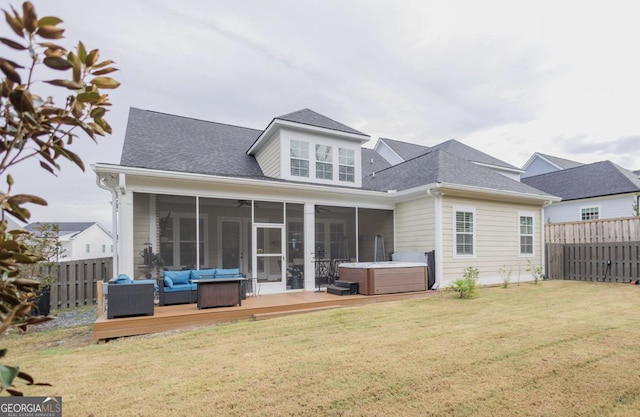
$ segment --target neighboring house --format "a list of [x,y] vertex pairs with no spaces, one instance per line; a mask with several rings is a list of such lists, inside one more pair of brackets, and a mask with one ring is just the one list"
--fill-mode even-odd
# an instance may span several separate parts
[[381,137],[373,148],[379,153],[392,165],[407,161],[431,151],[442,150],[467,160],[477,165],[489,168],[512,179],[519,181],[521,175],[524,171],[514,166],[462,143],[454,139],[449,140],[432,147],[428,147],[399,141]]
[[536,152],[535,152],[523,166],[524,173],[522,174],[521,178],[525,178],[566,169],[572,168],[583,165],[582,163]]
[[633,173],[609,161],[603,161],[595,163],[580,165],[570,168],[524,178],[522,182],[545,192],[561,197],[562,201],[554,203],[545,209],[545,221],[554,223],[624,217],[633,216],[632,206],[639,201],[640,191],[640,179]]
[[640,170],[635,170],[637,171],[633,171],[634,174],[640,178]]
[[[543,206],[560,199],[496,172],[516,175],[520,170],[498,160],[472,161],[454,153],[469,150],[455,142],[433,148],[396,142],[378,145],[379,152],[361,146],[371,139],[368,135],[307,109],[274,118],[263,131],[131,108],[120,164],[99,163],[92,166],[101,187],[111,191],[116,236],[115,271],[137,277],[146,272],[140,254],[151,242],[153,251],[162,256],[166,270],[188,267],[240,268],[246,275],[259,281],[261,294],[285,292],[297,288],[287,278],[301,270],[304,274],[303,290],[315,290],[314,261],[320,258],[366,262],[388,258],[391,252],[423,252],[435,250],[437,288],[461,277],[466,266],[478,267],[481,283],[501,283],[500,268],[524,269],[528,261],[543,265]],[[394,160],[380,148],[387,146],[402,159]],[[398,150],[400,145],[415,151],[412,155]]]
[[110,257],[113,255],[113,238],[110,232],[103,227],[100,223],[92,222],[66,222],[44,223],[37,222],[29,224],[24,228],[32,233],[37,232],[40,225],[47,224],[53,224],[58,225],[59,230],[58,235],[58,239],[61,243],[62,254],[58,261],[73,261],[77,260]]

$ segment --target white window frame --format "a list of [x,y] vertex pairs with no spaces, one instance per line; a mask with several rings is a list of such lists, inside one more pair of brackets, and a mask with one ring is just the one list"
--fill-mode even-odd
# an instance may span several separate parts
[[85,244],[85,253],[88,254],[91,252],[91,245],[89,244]]
[[[316,143],[314,145],[315,169],[315,178],[319,180],[330,181],[334,181],[334,162],[333,164],[334,157],[333,153],[335,148],[331,145]],[[318,159],[322,155],[326,156],[326,160]],[[325,153],[320,153],[318,152],[325,149]],[[328,178],[324,176],[328,174]],[[326,152],[327,149],[330,152]],[[319,176],[318,174],[322,174]]]
[[[338,148],[338,181],[341,182],[355,183],[355,175],[356,169],[355,152],[353,149],[347,148]],[[347,170],[351,170],[350,174],[342,172],[342,168],[344,168]],[[351,179],[343,179],[343,176],[347,177],[351,175]],[[349,160],[351,160],[352,164],[348,164]],[[347,154],[343,156],[343,152]]]
[[[289,144],[289,173],[291,177],[298,178],[311,178],[310,168],[310,157],[309,152],[310,144],[308,141],[300,140],[294,140],[292,139]],[[293,174],[294,166],[293,161],[299,161],[307,163],[307,175],[303,175]],[[298,150],[300,154],[295,156],[293,154],[293,150],[294,145],[298,146]],[[302,151],[306,145],[306,159],[304,156]],[[295,168],[299,170],[299,167]]]
[[[518,228],[518,255],[521,257],[534,257],[536,252],[536,246],[535,235],[536,227],[535,214],[532,212],[518,212],[517,226]],[[532,253],[526,253],[522,252],[522,237],[531,237]],[[531,218],[531,234],[523,234],[521,221],[523,217]]]
[[[580,221],[582,221],[597,220],[601,218],[600,216],[601,212],[601,207],[598,205],[592,205],[588,206],[582,206],[580,207],[579,216]],[[597,210],[597,216],[596,218],[592,218],[584,219],[583,216],[584,212],[588,210]]]
[[[453,242],[453,258],[475,258],[477,255],[477,240],[476,238],[478,221],[475,207],[467,206],[454,206],[452,211],[453,213],[452,220]],[[472,254],[459,254],[457,248],[457,238],[458,234],[457,227],[457,213],[471,213],[473,218],[472,227],[472,233],[462,232],[459,234],[472,235]]]

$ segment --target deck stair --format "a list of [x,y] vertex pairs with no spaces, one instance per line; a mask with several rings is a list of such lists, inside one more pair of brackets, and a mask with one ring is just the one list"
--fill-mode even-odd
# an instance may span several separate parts
[[358,283],[353,281],[336,280],[334,284],[327,286],[327,293],[343,296],[341,295],[353,295],[358,293]]

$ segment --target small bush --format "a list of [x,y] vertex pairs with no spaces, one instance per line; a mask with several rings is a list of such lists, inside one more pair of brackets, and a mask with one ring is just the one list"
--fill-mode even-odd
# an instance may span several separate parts
[[499,268],[499,272],[502,278],[502,282],[503,282],[502,286],[503,288],[507,288],[510,282],[511,274],[512,274],[512,270],[511,266],[503,266]]
[[470,266],[464,269],[463,277],[454,281],[449,285],[448,289],[451,291],[457,292],[460,298],[473,298],[477,293],[477,282],[479,275],[478,269]]
[[529,260],[528,259],[527,264],[528,262],[527,271],[531,273],[532,277],[534,280],[534,284],[538,283],[540,279],[544,278],[543,269],[542,265],[535,265]]

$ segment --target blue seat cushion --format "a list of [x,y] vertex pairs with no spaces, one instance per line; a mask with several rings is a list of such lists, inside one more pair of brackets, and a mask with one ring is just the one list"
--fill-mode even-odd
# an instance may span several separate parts
[[196,288],[196,284],[176,284],[174,283],[173,287],[166,287],[164,288],[164,292],[168,292],[166,293],[173,292],[188,291],[195,290]]
[[230,278],[241,277],[239,268],[229,268],[227,269],[217,269],[216,272],[216,278]]
[[133,281],[128,275],[124,274],[119,274],[116,280],[116,284],[128,284],[133,283]]
[[214,278],[218,270],[219,269],[203,269],[201,270],[191,270],[190,272],[191,276],[190,278],[192,281],[197,279],[204,278]]
[[174,286],[182,284],[189,284],[190,273],[192,271],[186,270],[184,271],[164,271],[163,279],[168,277]]

